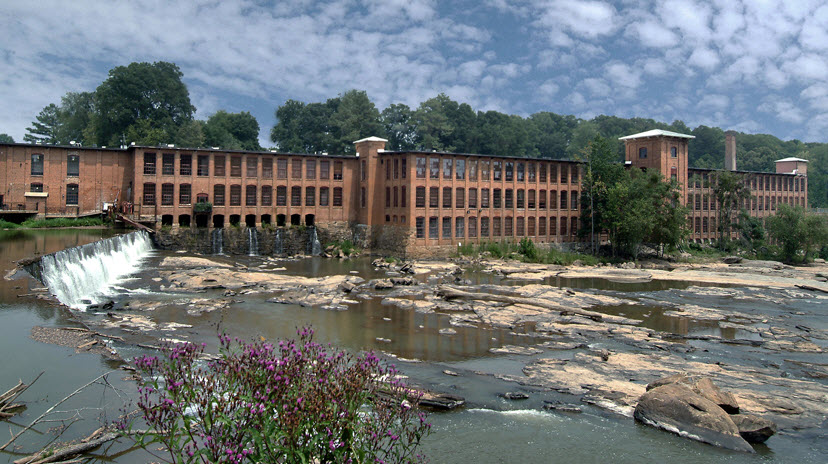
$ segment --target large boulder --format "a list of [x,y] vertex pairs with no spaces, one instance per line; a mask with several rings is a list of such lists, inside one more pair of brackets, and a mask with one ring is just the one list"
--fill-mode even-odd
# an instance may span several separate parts
[[769,438],[776,433],[777,427],[774,422],[758,416],[746,414],[739,414],[730,416],[738,428],[741,436],[747,441],[751,443],[763,443]]
[[679,373],[656,380],[647,385],[646,390],[649,391],[660,386],[671,384],[681,384],[690,388],[698,394],[717,404],[729,414],[738,414],[740,410],[738,403],[735,397],[732,393],[720,390],[712,381],[709,377],[689,376],[685,373]]
[[695,392],[689,387],[680,383],[671,383],[654,388],[642,395],[634,411],[634,418],[638,421],[651,426],[675,433],[681,436],[728,449],[753,453],[753,448],[740,436],[738,428],[728,414],[715,403]]
[[715,403],[723,409],[729,414],[738,414],[740,410],[737,400],[732,393],[720,390],[716,385],[714,385],[711,379],[707,377],[704,377],[694,383],[693,390],[697,393]]

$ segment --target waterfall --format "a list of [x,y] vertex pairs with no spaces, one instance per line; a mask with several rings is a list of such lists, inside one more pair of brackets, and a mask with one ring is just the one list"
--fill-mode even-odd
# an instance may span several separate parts
[[308,254],[312,256],[320,256],[322,253],[322,248],[320,243],[318,239],[317,231],[316,227],[311,227],[310,235],[309,239],[308,248]]
[[257,231],[254,227],[250,227],[247,229],[248,233],[248,246],[249,256],[258,256],[258,238]]
[[84,309],[89,305],[103,302],[114,285],[124,278],[138,270],[144,258],[148,256],[153,249],[152,241],[146,232],[138,231],[45,255],[38,261],[28,266],[27,270],[49,288],[50,292],[63,304],[74,309]]
[[275,231],[274,248],[273,254],[280,255],[284,253],[283,236],[283,229],[278,229]]
[[223,240],[224,236],[223,232],[223,228],[218,228],[213,230],[211,239],[212,245],[212,254],[216,255],[220,255],[224,253],[223,246]]

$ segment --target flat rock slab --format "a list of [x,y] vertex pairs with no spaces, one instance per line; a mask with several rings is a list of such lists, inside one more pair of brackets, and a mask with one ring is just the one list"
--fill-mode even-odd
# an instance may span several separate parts
[[505,345],[503,346],[489,349],[489,352],[497,354],[504,354],[523,355],[527,356],[532,355],[543,353],[543,350],[538,348],[527,346]]

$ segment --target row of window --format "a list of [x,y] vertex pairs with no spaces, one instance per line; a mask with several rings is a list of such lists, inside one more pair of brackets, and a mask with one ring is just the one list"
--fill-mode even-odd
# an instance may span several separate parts
[[[44,176],[44,154],[31,154],[31,176]],[[79,155],[75,154],[67,154],[67,177],[79,177]]]
[[[805,191],[805,185],[806,179],[803,177],[797,177],[777,175],[750,175],[749,181],[743,178],[743,182],[749,182],[749,186],[751,190],[777,191],[781,192],[785,191],[796,192]],[[691,181],[695,188],[710,188],[715,181],[716,173],[701,173],[693,176],[694,180]]]
[[[753,211],[762,211],[766,209],[772,211],[776,210],[776,204],[790,204],[796,206],[804,206],[805,199],[800,197],[791,198],[789,197],[765,196],[751,196],[749,199],[741,198],[739,208],[742,209],[749,209]],[[715,198],[711,198],[708,194],[688,194],[687,204],[693,211],[706,211],[708,210],[715,211],[718,203]]]
[[[440,187],[429,187],[428,208],[453,208],[490,208],[490,190],[491,192],[491,208],[547,209],[547,200],[550,209],[565,209],[570,208],[574,210],[578,210],[578,191],[574,190],[570,192],[551,190],[547,194],[547,190],[536,190],[488,188],[479,189],[479,203],[478,201],[478,188],[468,188],[468,199],[465,188],[442,187],[442,204],[440,200]],[[415,207],[420,208],[426,207],[426,186],[416,186]],[[391,195],[389,188],[386,188],[386,207],[389,207]],[[396,199],[396,186],[393,193]],[[454,192],[454,201],[451,200]],[[395,201],[393,206],[397,206]]]
[[[480,217],[478,222],[478,217],[441,217],[428,217],[428,239],[437,239],[441,237],[445,239],[456,238],[497,237],[554,236],[559,235],[576,234],[578,227],[579,217],[564,218],[550,217],[548,221],[549,228],[547,232],[547,218],[523,217]],[[416,238],[426,238],[426,217],[417,217],[415,221]]]
[[[295,158],[289,160],[285,158],[277,158],[276,163],[276,179],[287,179],[290,165],[290,178],[295,179],[319,179],[326,180],[331,178],[331,166],[334,180],[343,180],[343,161],[320,160]],[[258,156],[229,156],[230,177],[242,177],[243,160],[245,177],[250,178],[258,178],[261,171],[261,178],[273,178],[273,158],[268,157],[262,158]],[[193,172],[193,156],[188,154],[181,154],[178,158],[178,176],[191,176]],[[161,158],[161,175],[175,175],[175,154],[164,153]],[[222,177],[227,176],[227,155],[213,155],[214,159],[213,176]],[[143,171],[144,175],[157,175],[157,155],[153,153],[144,153],[144,160]],[[196,176],[209,176],[209,155],[197,155],[196,162]]]
[[[295,207],[302,206],[327,206],[341,207],[343,199],[342,187],[333,187],[332,197],[330,187],[319,187],[317,203],[317,187],[304,187],[304,194],[301,186],[295,186],[290,188],[290,205]],[[273,187],[265,185],[260,188],[255,185],[247,185],[244,189],[244,206],[274,206]],[[242,185],[230,185],[228,198],[226,185],[214,185],[213,192],[213,206],[242,206]],[[161,191],[160,206],[174,206],[175,184],[166,183],[161,185]],[[143,189],[143,205],[156,205],[156,183],[145,183]],[[191,184],[179,184],[178,204],[183,205],[191,204],[192,200]],[[288,190],[286,186],[277,186],[275,196],[275,206],[288,206]],[[205,193],[200,193],[197,197],[197,202],[209,202],[209,196]]]
[[[457,179],[455,180],[488,181],[491,177],[493,181],[547,182],[547,172],[549,176],[549,181],[555,184],[558,178],[558,164],[545,162],[521,162],[494,160],[457,159],[453,157],[440,158],[420,156],[416,158],[416,178],[440,179],[442,174],[442,178],[446,180]],[[575,165],[560,164],[560,183],[567,183],[570,179],[572,183],[577,183],[579,178],[579,166]],[[390,178],[390,172],[387,166],[386,178]],[[394,173],[396,178],[396,167]]]
[[[79,188],[78,184],[67,184],[66,193],[66,205],[78,205],[79,192]],[[29,191],[32,192],[43,192],[43,183],[31,183]]]

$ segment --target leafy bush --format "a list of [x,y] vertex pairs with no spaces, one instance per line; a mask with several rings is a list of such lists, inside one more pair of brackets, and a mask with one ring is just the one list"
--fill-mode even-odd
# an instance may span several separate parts
[[519,244],[519,251],[524,257],[527,262],[539,262],[539,255],[538,250],[533,242],[529,238],[523,237]]
[[20,227],[20,225],[0,219],[0,229],[15,229]]
[[277,343],[232,341],[227,335],[220,336],[221,352],[219,359],[205,364],[198,360],[204,348],[189,343],[164,346],[162,357],[140,356],[134,364],[147,377],[139,388],[138,409],[151,430],[137,438],[139,446],[164,445],[174,463],[235,463],[384,462],[405,463],[422,461],[415,449],[431,427],[412,405],[418,398],[398,380],[393,366],[387,367],[372,353],[355,356],[313,342],[312,330],[301,329],[298,339]]
[[473,244],[467,242],[467,243],[459,245],[458,244],[457,252],[459,256],[470,256],[474,254],[475,254],[475,248]]

